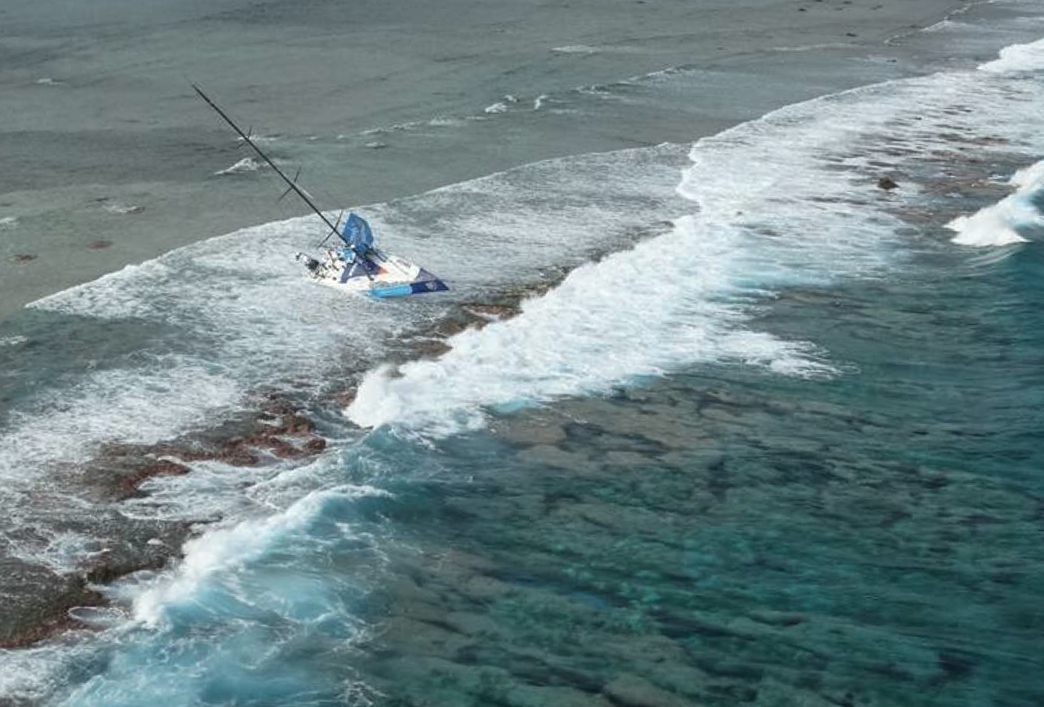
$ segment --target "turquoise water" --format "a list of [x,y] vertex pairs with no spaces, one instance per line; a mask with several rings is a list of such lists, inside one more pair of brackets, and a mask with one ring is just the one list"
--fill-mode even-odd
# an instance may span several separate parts
[[[28,646],[0,650],[0,700],[14,704],[331,705],[1039,705],[1044,699],[1041,655],[1044,493],[1041,463],[1044,147],[1039,128],[1041,42],[940,71],[797,103],[698,142],[549,160],[366,210],[386,246],[427,265],[455,287],[449,296],[403,303],[374,303],[312,288],[287,255],[315,241],[314,219],[270,223],[192,245],[42,300],[0,324],[0,470],[5,598],[69,625]],[[301,459],[262,453],[253,466],[184,452],[264,423],[273,398],[307,416],[327,446]],[[628,100],[672,111],[705,75],[682,69],[572,97],[568,110],[604,112]],[[118,499],[106,480],[133,472],[134,458],[182,458],[191,473],[152,478]],[[432,343],[468,309],[503,302],[513,316]],[[88,602],[55,587],[82,575],[99,595]],[[980,36],[976,28],[950,23],[938,38]],[[1029,16],[991,52],[1038,27]],[[4,632],[25,621],[4,607]]]
[[304,704],[605,704],[607,696],[649,704],[1035,705],[1042,697],[1038,635],[1044,618],[1038,591],[1044,569],[1040,428],[1039,290],[1025,282],[1041,264],[1039,249],[1030,245],[996,259],[926,255],[946,278],[794,293],[776,305],[764,324],[773,331],[806,330],[809,316],[831,318],[816,341],[845,363],[847,375],[817,380],[785,379],[728,366],[707,367],[593,398],[490,419],[488,431],[415,445],[387,431],[372,433],[339,456],[325,478],[344,485],[295,502],[285,517],[210,540],[234,556],[186,593],[165,596],[161,630],[139,628],[108,649],[104,671],[91,664],[75,704],[109,704],[131,700],[136,689],[167,695],[180,703]]

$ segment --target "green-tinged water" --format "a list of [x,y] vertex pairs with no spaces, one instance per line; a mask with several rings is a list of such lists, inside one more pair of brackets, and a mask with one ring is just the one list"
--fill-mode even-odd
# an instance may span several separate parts
[[568,402],[495,422],[492,433],[449,440],[409,478],[384,481],[396,498],[380,501],[370,514],[398,540],[388,580],[374,596],[381,630],[364,647],[358,663],[363,677],[397,705],[1038,705],[1044,698],[1039,639],[1044,617],[1039,588],[1044,580],[1044,456],[1039,445],[1044,387],[1040,357],[1040,287],[1024,286],[1043,267],[1035,245],[986,266],[956,261],[946,279],[786,295],[766,321],[779,332],[815,317],[817,338],[846,373],[828,380],[783,379],[722,367],[680,375],[601,399]]
[[[18,109],[0,135],[0,151],[26,167],[0,183],[0,395],[0,707],[686,707],[1038,707],[1044,703],[1044,450],[1044,150],[1038,118],[1044,95],[1044,19],[1033,4],[1009,0],[960,9],[942,0],[911,9],[897,0],[595,6],[594,0],[555,7],[454,1],[447,6],[224,0],[222,10],[187,0],[154,17],[107,1],[93,18],[51,23],[47,9],[13,1],[0,10],[0,52]],[[310,281],[293,254],[322,255],[314,217],[281,221],[272,174],[239,165],[232,137],[191,93],[193,80],[254,133],[281,166],[304,165],[323,209],[358,202],[381,247],[437,273],[451,291],[384,302],[346,294]],[[115,124],[108,103],[128,114]]]

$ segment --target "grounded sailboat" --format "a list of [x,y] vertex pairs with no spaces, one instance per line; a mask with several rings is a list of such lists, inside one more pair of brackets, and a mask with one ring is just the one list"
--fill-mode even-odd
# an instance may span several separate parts
[[309,195],[281,170],[234,121],[197,86],[193,84],[194,90],[288,185],[288,190],[297,194],[330,229],[321,246],[335,233],[343,243],[340,247],[326,249],[325,255],[318,258],[297,252],[297,259],[303,262],[310,277],[318,283],[349,292],[357,292],[380,298],[395,297],[449,290],[448,286],[434,274],[401,257],[388,254],[376,247],[372,230],[366,220],[354,213],[350,213],[342,226],[340,217],[336,223],[330,221],[313,202]]

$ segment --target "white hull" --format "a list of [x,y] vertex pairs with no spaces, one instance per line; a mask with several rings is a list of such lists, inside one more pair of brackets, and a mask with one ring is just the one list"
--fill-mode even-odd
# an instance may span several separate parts
[[406,259],[371,249],[364,266],[352,253],[329,249],[321,261],[298,253],[298,259],[304,258],[311,279],[325,286],[346,292],[361,293],[377,297],[390,297],[448,290],[447,286],[434,275]]

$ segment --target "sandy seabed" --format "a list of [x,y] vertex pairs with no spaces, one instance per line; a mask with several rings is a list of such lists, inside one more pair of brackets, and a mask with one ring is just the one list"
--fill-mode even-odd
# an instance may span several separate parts
[[[179,2],[145,10],[131,1],[56,8],[26,2],[8,3],[1,10],[0,159],[0,319],[28,302],[197,240],[305,212],[303,205],[277,200],[278,184],[265,173],[216,175],[243,158],[230,132],[194,95],[189,82],[201,82],[234,117],[275,141],[267,143],[280,161],[305,166],[302,181],[327,209],[381,202],[545,158],[670,142],[686,143],[790,102],[921,68],[903,47],[902,37],[943,19],[963,5],[945,0],[747,0],[692,4],[662,1],[549,3],[460,0],[438,3],[259,3],[227,0],[216,3]],[[588,91],[678,67],[736,74],[735,86],[694,82],[684,112],[669,106],[547,117],[548,97]],[[842,58],[879,54],[876,69],[854,71]]]

